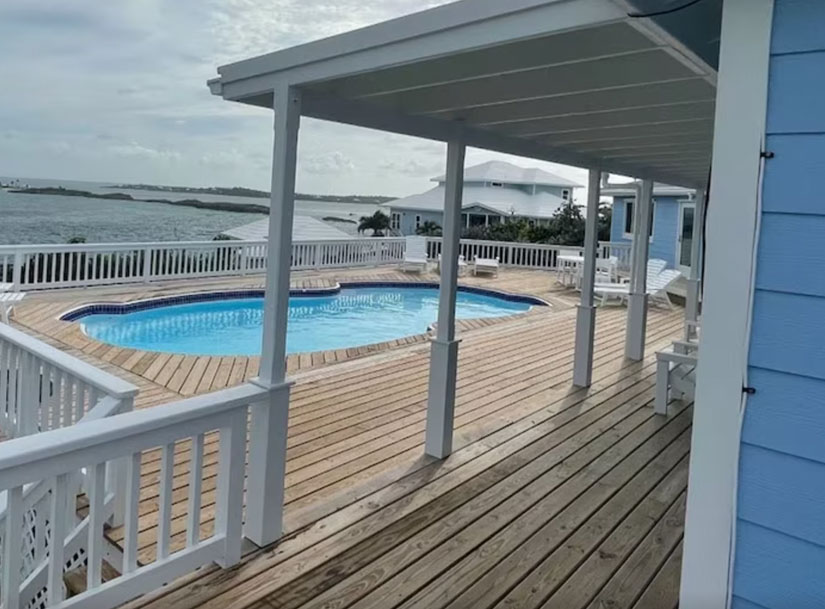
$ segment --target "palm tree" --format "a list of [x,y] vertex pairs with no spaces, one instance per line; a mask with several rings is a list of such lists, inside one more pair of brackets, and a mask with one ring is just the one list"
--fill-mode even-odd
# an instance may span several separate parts
[[416,230],[416,235],[433,236],[442,236],[442,228],[435,221],[427,220],[422,223]]
[[386,214],[381,211],[377,211],[371,216],[364,216],[359,219],[358,232],[362,233],[367,230],[372,230],[372,236],[382,236],[384,231],[390,228],[390,219]]

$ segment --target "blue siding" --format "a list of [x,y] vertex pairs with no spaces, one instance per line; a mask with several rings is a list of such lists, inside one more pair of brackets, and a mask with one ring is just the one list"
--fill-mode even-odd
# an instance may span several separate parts
[[800,607],[825,607],[825,279],[825,197],[820,186],[825,169],[825,26],[825,3],[820,0],[776,0],[769,82],[767,148],[777,155],[766,162],[750,353],[749,382],[757,391],[748,401],[743,430],[739,474],[737,531],[733,590],[735,607],[777,609]]
[[[680,199],[673,197],[654,197],[653,235],[650,245],[649,258],[659,258],[667,261],[669,268],[674,268],[677,263],[677,243],[679,220]],[[612,208],[611,229],[611,241],[628,242],[632,240],[624,236],[625,217],[627,207],[625,203],[627,199],[622,197],[615,197]]]

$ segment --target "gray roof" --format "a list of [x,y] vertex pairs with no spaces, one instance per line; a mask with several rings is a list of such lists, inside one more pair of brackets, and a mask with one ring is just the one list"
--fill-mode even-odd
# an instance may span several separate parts
[[[556,186],[568,188],[575,188],[582,187],[582,185],[538,168],[525,168],[507,162],[493,160],[464,169],[464,183],[487,182],[499,182],[507,184],[526,185],[537,185]],[[442,183],[446,180],[443,174],[430,179],[432,181]]]
[[[556,210],[566,203],[563,199],[546,192],[538,192],[533,195],[518,189],[485,187],[471,184],[464,186],[462,208],[479,206],[504,216],[510,215],[537,218],[551,218]],[[430,211],[443,212],[445,196],[445,186],[440,185],[425,192],[394,200],[382,205],[394,209]]]
[[[323,221],[310,216],[294,215],[292,237],[294,241],[338,240],[352,239],[353,237]],[[268,240],[269,221],[268,217],[224,231],[222,234],[234,239],[250,241]]]
[[[653,196],[663,196],[688,197],[695,195],[695,190],[661,183],[654,183]],[[610,184],[606,187],[602,187],[600,193],[603,196],[617,197],[626,196],[635,196],[636,192],[633,181],[622,184]]]

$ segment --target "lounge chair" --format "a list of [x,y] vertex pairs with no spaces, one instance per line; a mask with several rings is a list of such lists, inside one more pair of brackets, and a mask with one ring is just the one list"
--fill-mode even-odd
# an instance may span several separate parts
[[619,282],[618,273],[618,256],[611,256],[608,258],[600,258],[596,259],[595,279],[595,283],[605,283],[610,284]]
[[0,319],[7,324],[9,323],[9,319],[12,309],[16,303],[20,302],[26,295],[24,292],[2,292],[0,295]]
[[499,268],[499,258],[483,258],[475,257],[473,263],[473,275],[477,275],[481,273],[491,274],[497,277]]
[[685,344],[678,342],[674,343],[672,350],[657,352],[656,388],[654,406],[654,413],[666,415],[669,401],[673,398],[693,401],[695,393],[695,371],[698,359],[698,348],[695,344],[689,343],[692,347],[685,348]]
[[[655,304],[660,303],[671,309],[673,307],[668,295],[667,288],[681,276],[681,272],[674,270],[663,270],[656,274],[652,274],[650,265],[649,264],[646,285],[646,291],[651,302]],[[610,298],[615,298],[623,302],[628,298],[630,285],[628,283],[614,284],[605,284],[601,283],[594,286],[594,293],[602,298],[600,304],[605,305]]]
[[427,246],[427,238],[419,236],[408,236],[406,238],[404,258],[400,266],[401,271],[426,272],[428,267]]

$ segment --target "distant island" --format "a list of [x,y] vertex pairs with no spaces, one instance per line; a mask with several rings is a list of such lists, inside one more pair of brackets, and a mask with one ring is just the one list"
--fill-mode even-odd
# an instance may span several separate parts
[[[104,187],[114,189],[141,190],[163,192],[171,192],[193,194],[202,194],[259,198],[270,198],[270,192],[242,187],[199,187],[167,186],[143,184],[118,184]],[[295,193],[295,199],[330,202],[380,204],[393,200],[393,197],[377,195],[322,195],[302,193]]]
[[[61,196],[157,203],[206,209],[244,213],[269,213],[268,205],[253,203],[241,203],[226,201],[206,201],[195,199],[174,200],[159,198],[137,198],[124,192],[101,193],[58,187],[30,187],[14,189],[9,192],[20,194],[54,195]],[[119,185],[106,188],[137,189],[164,192],[179,192],[231,196],[240,196],[260,198],[269,198],[269,193],[243,188],[185,188],[144,185]],[[309,195],[296,193],[296,199],[332,202],[361,203],[379,204],[391,200],[393,197],[352,195],[339,197],[328,195]],[[254,195],[248,193],[259,193]]]
[[50,195],[99,199],[157,203],[206,209],[244,213],[269,213],[269,207],[265,205],[252,203],[244,203],[203,201],[196,199],[173,200],[165,199],[146,199],[136,198],[126,193],[117,192],[111,193],[97,193],[60,187],[35,187],[12,190],[10,192],[20,194],[27,194]]

